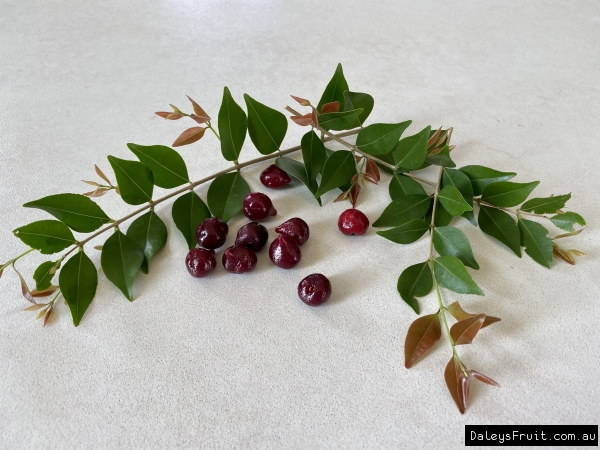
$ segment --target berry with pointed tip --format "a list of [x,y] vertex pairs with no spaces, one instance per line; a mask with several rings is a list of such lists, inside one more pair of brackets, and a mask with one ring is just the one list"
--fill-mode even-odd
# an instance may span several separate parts
[[269,257],[274,264],[280,268],[289,269],[295,266],[301,259],[301,252],[298,245],[294,239],[286,235],[279,235],[271,244],[269,250]]
[[265,194],[258,192],[247,194],[243,201],[243,211],[245,216],[249,219],[255,221],[263,220],[270,216],[274,216],[278,213],[273,206],[271,199]]
[[251,222],[244,225],[238,230],[235,244],[244,246],[254,251],[259,251],[264,247],[268,239],[268,232],[265,227],[257,222]]
[[240,245],[234,245],[225,250],[222,257],[222,262],[225,269],[230,272],[239,274],[251,271],[255,266],[257,262],[256,254],[252,250]]
[[304,278],[298,285],[298,296],[304,303],[310,306],[319,306],[330,298],[332,290],[330,282],[323,274],[315,273]]
[[202,248],[195,248],[190,250],[186,257],[186,266],[189,273],[196,278],[201,278],[205,277],[215,270],[216,266],[216,261],[213,250],[209,250]]
[[211,217],[204,220],[197,229],[196,238],[198,244],[203,247],[209,249],[216,249],[222,246],[225,242],[228,232],[228,225],[221,220],[215,217]]
[[346,235],[363,235],[366,231],[369,225],[369,221],[365,214],[360,211],[356,209],[348,209],[342,213],[339,217],[338,223],[338,227],[341,232]]
[[269,188],[277,189],[282,187],[288,184],[292,181],[288,174],[284,171],[274,164],[272,164],[260,173],[260,180],[263,185]]
[[275,228],[275,230],[278,234],[290,236],[296,241],[299,246],[303,245],[309,238],[309,227],[305,221],[297,217],[290,219]]

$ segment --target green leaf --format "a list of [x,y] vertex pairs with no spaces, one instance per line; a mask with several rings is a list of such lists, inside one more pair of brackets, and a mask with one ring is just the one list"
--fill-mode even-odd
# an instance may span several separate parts
[[397,144],[400,137],[406,128],[410,125],[411,121],[406,121],[401,123],[393,124],[376,123],[368,126],[361,130],[357,137],[356,146],[363,152],[372,156],[377,156],[384,155],[391,152]]
[[355,122],[351,126],[351,128],[362,126],[372,111],[374,104],[374,99],[370,94],[346,91],[345,90],[344,95],[345,104],[343,110],[348,111],[357,109],[361,109],[363,110]]
[[356,165],[354,157],[352,153],[348,151],[341,150],[333,153],[326,161],[322,173],[321,184],[314,195],[316,197],[320,197],[325,193],[342,185],[350,181],[356,172]]
[[459,216],[468,211],[472,211],[472,206],[467,203],[458,189],[455,186],[449,185],[441,189],[438,194],[438,198],[446,211],[453,216]]
[[214,216],[226,222],[236,215],[243,210],[243,200],[246,195],[250,193],[250,188],[239,172],[234,172],[221,175],[214,179],[209,188],[207,194],[207,202],[210,210]]
[[[436,210],[435,225],[436,227],[445,226],[449,225],[454,217],[448,212],[446,210],[443,206],[438,199]],[[432,208],[431,206],[430,209],[425,217],[425,221],[431,222]]]
[[[441,184],[442,188],[446,186],[453,186],[457,188],[467,203],[472,207],[473,205],[473,188],[470,180],[464,173],[459,170],[445,167],[443,171],[442,182]],[[472,210],[462,214],[463,217],[470,221],[473,225],[478,226],[474,214]]]
[[393,227],[402,225],[414,219],[421,219],[427,212],[431,203],[431,197],[422,195],[410,195],[408,196],[399,196],[392,201],[384,210],[380,217],[373,223],[373,227]]
[[547,237],[548,231],[547,229],[538,223],[525,219],[519,218],[518,223],[522,244],[525,248],[525,252],[533,259],[540,264],[546,267],[550,267],[553,259],[552,240]]
[[167,189],[171,189],[182,185],[190,181],[186,165],[180,154],[176,151],[169,147],[160,145],[149,146],[145,146],[129,143],[128,147],[138,158],[138,159],[152,170],[154,184],[159,187]]
[[482,194],[482,200],[488,203],[501,207],[510,207],[518,205],[523,202],[539,183],[538,181],[527,183],[516,183],[503,181],[490,184],[485,188]]
[[[301,144],[302,155],[307,179],[316,185],[316,177],[323,169],[327,157],[326,148],[315,132],[311,130],[302,137]],[[308,185],[306,182],[302,180],[304,184]]]
[[571,232],[575,231],[573,224],[577,224],[581,226],[585,226],[586,222],[582,216],[574,212],[566,212],[554,216],[550,218],[551,222],[556,226],[561,229],[566,231]]
[[437,153],[432,155],[428,155],[425,160],[427,164],[453,168],[457,166],[452,160],[450,156],[450,150],[447,144],[441,151]]
[[320,112],[324,104],[336,101],[340,101],[340,110],[343,111],[345,105],[344,92],[348,90],[348,84],[343,73],[342,65],[338,64],[335,72],[332,78],[328,84],[318,104],[317,110]]
[[436,227],[434,230],[433,241],[435,249],[441,256],[453,256],[459,259],[467,266],[477,270],[479,266],[474,257],[469,241],[463,232],[457,228],[444,226],[446,227]]
[[377,232],[377,234],[398,244],[409,244],[414,242],[423,236],[430,227],[431,224],[421,219],[415,219],[397,227],[387,230]]
[[151,211],[139,217],[131,223],[126,233],[127,237],[134,241],[143,251],[145,256],[144,260],[141,266],[142,271],[147,274],[149,262],[152,257],[165,246],[167,239],[167,229],[164,223],[154,211]]
[[[281,157],[276,159],[275,164],[281,169],[288,173],[291,177],[295,178],[303,183],[309,190],[314,196],[317,191],[318,186],[315,180],[310,181],[306,173],[306,168],[302,163],[286,157]],[[317,202],[321,205],[321,198],[316,198]],[[305,161],[306,164],[306,158]]]
[[76,243],[76,241],[71,231],[63,222],[52,220],[41,220],[13,230],[14,235],[20,239],[27,245],[39,251],[43,254],[52,254],[63,250]]
[[117,229],[114,234],[109,237],[103,245],[101,257],[101,266],[106,276],[124,295],[129,301],[133,301],[133,284],[136,276],[139,271],[144,260],[144,253],[140,247],[131,239]]
[[420,168],[423,164],[427,155],[427,143],[431,129],[430,125],[418,133],[412,136],[407,137],[400,140],[395,147],[392,153],[393,158],[397,167],[401,167],[408,170],[415,170]]
[[211,217],[209,209],[199,196],[195,192],[191,191],[181,196],[173,203],[172,210],[172,216],[175,224],[185,238],[190,250],[196,247],[197,243],[196,238],[196,232],[201,222],[207,218]]
[[418,314],[420,313],[419,304],[415,297],[421,297],[427,295],[433,287],[433,280],[431,271],[428,262],[424,262],[410,266],[403,271],[398,280],[397,289],[402,299]]
[[457,293],[468,294],[485,295],[479,287],[473,280],[467,271],[462,261],[453,256],[441,256],[433,260],[435,277],[439,285]]
[[403,175],[399,173],[395,173],[390,181],[389,190],[389,194],[392,200],[400,196],[417,195],[427,195],[425,190],[421,184],[417,181],[407,176]]
[[117,158],[109,155],[108,159],[114,171],[121,196],[126,203],[133,205],[138,205],[152,200],[153,187],[154,187],[153,175],[149,167],[142,163],[137,161],[130,161]]
[[59,286],[62,294],[71,312],[74,326],[78,326],[83,316],[94,298],[96,291],[98,279],[96,268],[90,259],[83,251],[79,251],[76,255],[69,259],[60,272],[59,279]]
[[67,193],[48,196],[41,199],[24,204],[23,207],[35,208],[44,210],[63,222],[73,230],[79,232],[85,233],[94,231],[104,224],[112,221],[97,204],[87,197],[79,194],[69,194]]
[[279,149],[287,131],[288,125],[288,121],[284,114],[261,103],[251,98],[248,94],[244,94],[244,98],[247,106],[248,114],[248,132],[252,141],[259,152],[264,155],[271,154]]
[[479,226],[483,232],[495,238],[507,246],[519,257],[521,257],[521,240],[519,230],[517,225],[510,215],[502,211],[495,208],[488,207],[481,205],[478,218]]
[[487,185],[500,181],[506,181],[517,175],[513,172],[503,172],[483,166],[477,165],[469,165],[458,169],[462,172],[471,180],[474,195],[476,196],[481,195]]
[[349,111],[344,111],[321,114],[318,117],[319,126],[328,130],[340,131],[350,129],[354,127],[358,117],[359,117],[363,110],[361,108]]
[[47,261],[38,266],[33,275],[33,278],[36,283],[36,288],[35,288],[38,292],[43,291],[47,289],[51,286],[52,280],[57,270],[60,266],[60,261]]
[[537,214],[555,213],[564,207],[567,201],[571,198],[571,194],[548,197],[549,198],[534,198],[529,200],[523,204],[520,208],[520,210],[528,212],[533,212]]
[[221,142],[221,150],[224,158],[229,161],[237,161],[243,145],[248,127],[246,115],[242,108],[236,103],[227,87],[224,87],[223,100],[218,115],[218,126]]

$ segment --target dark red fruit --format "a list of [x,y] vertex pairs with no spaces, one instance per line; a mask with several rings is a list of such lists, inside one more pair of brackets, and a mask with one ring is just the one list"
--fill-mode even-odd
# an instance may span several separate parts
[[189,251],[186,257],[186,267],[191,275],[197,278],[201,278],[205,277],[216,269],[216,261],[213,250],[207,250],[203,248],[196,248]]
[[256,254],[251,250],[243,246],[235,245],[226,249],[223,254],[222,261],[223,265],[227,271],[239,274],[247,272],[253,269],[257,262]]
[[256,222],[251,222],[241,227],[238,231],[235,245],[242,245],[254,251],[259,251],[264,247],[268,239],[268,231],[264,226]]
[[363,235],[366,231],[369,225],[369,221],[365,214],[360,211],[356,209],[348,209],[341,214],[338,221],[338,227],[341,232],[346,235]]
[[270,244],[269,254],[271,261],[277,266],[285,269],[289,269],[295,266],[301,259],[301,252],[299,246],[293,238],[285,235],[280,235]]
[[215,217],[211,217],[204,220],[197,229],[196,238],[198,244],[203,247],[209,249],[216,249],[222,246],[225,242],[228,232],[228,226],[226,223]]
[[310,306],[319,306],[330,298],[332,290],[330,282],[327,277],[321,274],[315,273],[304,278],[298,285],[298,295],[303,302]]
[[261,172],[260,176],[260,180],[263,185],[270,188],[279,188],[291,182],[291,179],[287,173],[278,167],[274,163]]
[[274,230],[281,235],[286,235],[293,238],[300,246],[308,240],[309,236],[309,228],[305,221],[301,219],[296,217],[288,220],[280,225]]
[[243,201],[243,211],[245,216],[249,219],[255,221],[263,220],[270,216],[276,215],[277,213],[269,197],[263,193],[255,192],[256,193],[251,193],[246,196]]

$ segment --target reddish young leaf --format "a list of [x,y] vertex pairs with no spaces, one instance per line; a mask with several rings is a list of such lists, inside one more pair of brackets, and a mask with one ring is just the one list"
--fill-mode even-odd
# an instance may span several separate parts
[[[471,314],[464,311],[458,301],[456,301],[449,306],[445,308],[449,313],[459,321],[476,316],[475,314]],[[497,317],[491,316],[486,315],[486,317],[481,328],[484,328],[492,324],[500,321],[501,319]]]
[[405,367],[410,368],[416,364],[435,343],[441,336],[441,329],[439,316],[439,312],[421,317],[415,320],[409,327],[405,341]]
[[453,356],[448,363],[445,370],[444,375],[445,380],[450,393],[462,415],[466,410],[466,406],[468,395],[469,381],[464,381],[466,377],[457,362]]
[[53,307],[50,307],[46,312],[45,316],[44,314],[43,326],[47,326],[46,325],[49,319],[52,314],[53,310]]
[[338,100],[333,102],[327,103],[322,106],[321,110],[321,114],[334,113],[339,111],[340,104]]
[[175,112],[155,112],[155,114],[165,119],[170,120],[177,120],[182,118],[183,116],[182,114]]
[[291,116],[291,119],[297,124],[301,126],[307,126],[313,124],[312,114],[311,113],[301,116]]
[[351,183],[357,183],[359,174],[357,173],[355,174],[354,174],[351,180]]
[[34,297],[45,297],[50,295],[54,293],[58,288],[58,286],[56,286],[52,285],[42,291],[38,291],[35,289],[30,292],[33,298]]
[[500,385],[492,379],[474,370],[468,370],[468,372],[469,376],[485,383],[493,386],[500,387]]
[[334,201],[335,202],[337,202],[345,200],[347,197],[348,199],[349,191],[344,191],[346,192],[342,192]]
[[304,106],[310,106],[310,102],[309,100],[294,96],[295,95],[291,95],[291,97],[301,105]]
[[44,316],[47,312],[47,310],[43,310],[39,312],[36,318],[37,319],[39,319]]
[[211,119],[206,117],[195,115],[197,114],[192,114],[189,116],[199,124],[203,124],[209,121]]
[[191,144],[201,139],[206,131],[206,128],[200,127],[193,127],[184,131],[175,141],[172,145],[174,147],[182,146]]
[[375,162],[370,159],[367,159],[365,170],[365,176],[366,180],[368,175],[372,179],[368,181],[370,181],[375,184],[377,184],[380,180],[380,172]]
[[86,183],[86,184],[98,187],[100,186],[100,184],[96,182],[87,180],[82,180],[82,182]]
[[157,111],[159,112],[155,112],[155,114],[161,117],[166,119],[170,114],[172,114],[171,112]]
[[168,104],[170,105],[174,112],[180,113],[182,112],[178,109],[180,108],[178,108],[172,104]]
[[456,323],[451,327],[450,334],[456,346],[457,345],[461,345],[470,344],[481,328],[486,316],[485,314],[481,314],[462,320]]
[[357,183],[355,184],[354,184],[349,193],[349,199],[352,204],[353,208],[354,206],[355,208],[357,201],[361,188],[361,186]]
[[312,121],[313,126],[317,128],[319,127],[318,117],[317,110],[314,108],[313,107],[311,115]]
[[101,177],[104,180],[110,185],[112,185],[109,179],[108,178],[101,170],[97,165],[94,165],[97,175]]
[[104,195],[109,189],[101,187],[99,187],[94,191],[92,191],[84,193],[83,195],[89,197],[99,197]]
[[36,304],[23,309],[23,311],[34,311],[47,306],[47,304],[41,303],[40,304]]
[[436,145],[441,133],[442,127],[440,127],[428,141],[427,144],[427,148],[434,148]]
[[558,257],[564,261],[572,265],[575,265],[576,263],[575,259],[570,253],[554,244],[553,245],[553,251],[554,255]]
[[31,294],[31,293],[24,278],[16,268],[13,261],[12,267],[18,275],[20,280],[22,292],[23,297],[30,302],[34,304],[36,304],[37,303]]
[[[581,228],[572,232],[561,234],[554,237],[553,240],[569,237],[577,235],[583,231],[584,229],[585,228]],[[557,214],[561,214],[559,213],[557,212]]]
[[192,103],[193,109],[196,115],[200,117],[203,117],[209,120],[211,119],[209,115],[199,106],[200,105],[188,96],[187,97],[190,101]]
[[94,246],[94,249],[101,251],[103,248],[103,246],[101,245],[96,245],[98,246]]

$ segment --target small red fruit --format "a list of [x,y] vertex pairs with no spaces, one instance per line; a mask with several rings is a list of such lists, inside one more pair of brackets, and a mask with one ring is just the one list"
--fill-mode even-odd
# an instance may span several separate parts
[[309,228],[305,221],[301,219],[296,217],[288,220],[280,225],[274,230],[281,235],[286,235],[292,237],[296,241],[299,246],[303,245],[309,238]]
[[230,272],[239,274],[247,272],[253,269],[257,262],[256,254],[251,250],[243,246],[235,245],[226,249],[222,257],[222,263],[226,270]]
[[246,195],[243,201],[243,211],[245,216],[249,219],[255,221],[263,220],[270,216],[274,216],[278,213],[273,206],[271,199],[263,193],[256,192]]
[[356,209],[348,209],[341,214],[338,221],[338,227],[341,232],[346,235],[363,235],[366,231],[369,225],[369,221],[365,214],[360,211]]
[[301,252],[299,246],[293,238],[285,235],[280,235],[270,244],[269,254],[271,261],[277,266],[285,269],[289,269],[295,266],[301,259]]
[[203,247],[209,249],[216,249],[222,246],[225,242],[228,232],[228,225],[221,220],[215,217],[211,217],[204,220],[197,229],[196,238],[198,244]]
[[260,173],[260,180],[263,185],[267,187],[276,189],[288,184],[292,181],[288,174],[284,171],[274,164],[272,164]]
[[257,222],[251,222],[245,225],[244,225],[238,230],[235,244],[244,246],[254,251],[258,251],[262,249],[268,240],[268,232],[265,227]]
[[298,296],[304,303],[310,306],[316,306],[320,305],[329,299],[332,291],[330,282],[327,277],[321,274],[315,273],[304,278],[298,285]]
[[216,261],[213,250],[209,250],[202,248],[196,248],[189,251],[186,257],[186,265],[187,269],[191,275],[197,278],[201,278],[205,277],[216,269]]

